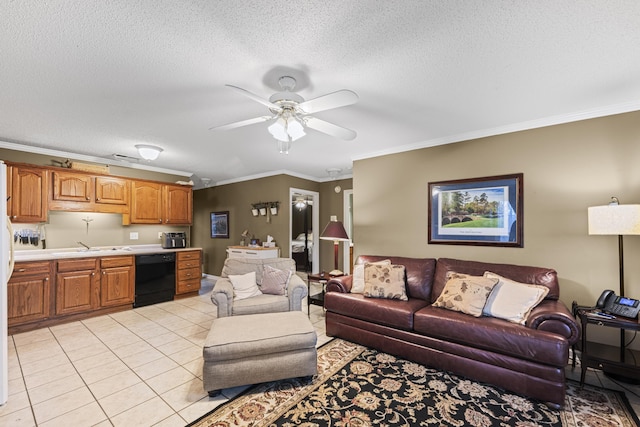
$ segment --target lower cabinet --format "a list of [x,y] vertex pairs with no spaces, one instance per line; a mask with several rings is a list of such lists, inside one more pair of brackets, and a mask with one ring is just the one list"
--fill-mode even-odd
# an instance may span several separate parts
[[135,279],[134,260],[134,256],[119,256],[117,257],[107,257],[101,258],[100,263],[101,272],[100,277],[100,303],[101,307],[107,307],[133,303],[134,297],[134,283]]
[[20,262],[15,264],[14,271],[7,285],[8,326],[12,326],[25,323],[47,319],[51,314],[50,303],[52,268],[52,263],[49,261],[39,261],[35,262]]
[[56,285],[56,314],[61,315],[85,312],[93,310],[99,307],[100,301],[100,295],[99,280],[96,273],[98,262],[98,258],[81,258],[83,259],[63,260],[57,261]]
[[176,264],[176,295],[192,293],[200,290],[202,273],[201,269],[202,259],[200,250],[195,250],[193,251],[181,251],[177,252]]

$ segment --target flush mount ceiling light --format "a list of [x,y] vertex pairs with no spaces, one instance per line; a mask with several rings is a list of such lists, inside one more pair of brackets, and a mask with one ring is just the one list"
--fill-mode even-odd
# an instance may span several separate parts
[[305,128],[309,128],[345,140],[353,140],[358,134],[354,131],[314,117],[310,114],[357,103],[358,96],[355,92],[348,90],[341,90],[306,101],[299,95],[293,92],[296,85],[296,79],[290,76],[283,76],[279,78],[278,83],[282,90],[272,95],[268,100],[244,89],[231,85],[226,85],[247,97],[268,107],[271,114],[231,123],[221,126],[214,126],[209,130],[227,130],[272,120],[273,122],[268,128],[269,133],[278,141],[278,149],[280,153],[288,154],[291,142],[296,140],[306,135]]
[[151,145],[139,144],[134,146],[138,151],[139,154],[143,159],[151,161],[152,160],[156,160],[159,156],[163,149],[159,147]]

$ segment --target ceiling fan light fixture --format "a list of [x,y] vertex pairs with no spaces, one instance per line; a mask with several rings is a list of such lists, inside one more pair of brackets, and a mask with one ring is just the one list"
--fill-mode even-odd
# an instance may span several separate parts
[[139,144],[134,146],[138,151],[139,154],[143,159],[151,161],[152,160],[156,160],[159,156],[163,149],[153,145]]
[[289,151],[291,144],[289,140],[284,141],[280,140],[279,139],[277,143],[278,145],[278,149],[280,154],[289,154]]
[[288,122],[287,132],[289,136],[290,136],[292,141],[294,141],[306,135],[303,125],[297,120],[293,119]]
[[276,140],[281,141],[288,141],[289,139],[286,129],[286,121],[280,116],[273,124],[268,127],[269,132]]

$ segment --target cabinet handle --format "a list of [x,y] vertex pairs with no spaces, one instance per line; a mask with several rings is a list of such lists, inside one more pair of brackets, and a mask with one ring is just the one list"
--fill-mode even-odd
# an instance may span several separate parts
[[102,274],[105,275],[106,275],[106,271],[103,271]]
[[96,201],[100,201],[102,199],[98,197],[97,196]]
[[49,278],[47,277],[43,279],[45,280],[43,281],[49,281]]
[[162,224],[162,220],[160,217],[159,222],[161,224]]
[[17,215],[13,215],[12,218],[12,219],[16,219],[17,217]]
[[17,272],[24,272],[27,270],[23,268],[19,268],[21,269],[17,269]]
[[166,219],[166,223],[169,223],[170,222],[168,218]]
[[95,276],[95,272],[92,272],[91,275],[92,277]]
[[90,197],[88,196],[86,196],[86,200],[90,200]]

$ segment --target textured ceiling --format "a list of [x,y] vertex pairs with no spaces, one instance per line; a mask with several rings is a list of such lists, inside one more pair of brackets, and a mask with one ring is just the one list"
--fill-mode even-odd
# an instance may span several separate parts
[[[110,159],[114,153],[136,157],[135,143],[155,144],[165,149],[159,159],[147,165],[192,173],[217,183],[282,171],[317,180],[327,180],[327,168],[338,168],[349,175],[353,160],[367,157],[533,127],[640,109],[640,2],[636,0],[529,1],[463,0],[429,1],[293,1],[80,0],[76,1],[6,0],[0,3],[0,141]],[[208,131],[210,127],[268,114],[266,107],[224,86],[231,83],[266,98],[278,90],[277,79],[286,73],[298,78],[298,93],[307,100],[340,89],[351,89],[361,97],[357,104],[315,114],[320,118],[359,132],[355,140],[347,142],[309,130],[307,136],[293,143],[289,155],[279,154],[265,122],[228,131]]]

